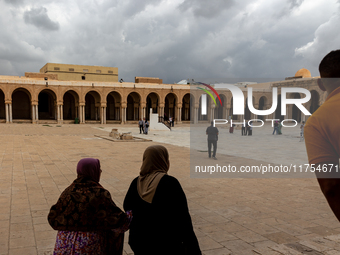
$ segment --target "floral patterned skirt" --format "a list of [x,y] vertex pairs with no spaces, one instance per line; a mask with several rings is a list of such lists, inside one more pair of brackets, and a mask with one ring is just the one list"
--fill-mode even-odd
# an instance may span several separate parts
[[91,255],[118,254],[122,254],[123,246],[123,242],[124,234],[120,234],[118,237],[111,231],[96,231],[92,232],[72,231],[58,231],[56,242],[53,255],[60,255],[64,254],[75,255]]

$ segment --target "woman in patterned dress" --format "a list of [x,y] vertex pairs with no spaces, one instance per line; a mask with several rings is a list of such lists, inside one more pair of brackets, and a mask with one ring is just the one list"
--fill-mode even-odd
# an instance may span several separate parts
[[111,197],[110,193],[99,184],[101,172],[99,159],[85,158],[79,161],[77,167],[77,179],[67,188],[63,191],[56,204],[52,206],[48,218],[49,223],[53,229],[58,230],[54,252],[55,255],[64,254],[96,254],[100,255],[109,254],[122,254],[123,248],[124,233],[128,228],[132,218],[131,212],[124,213],[121,209],[116,206]]

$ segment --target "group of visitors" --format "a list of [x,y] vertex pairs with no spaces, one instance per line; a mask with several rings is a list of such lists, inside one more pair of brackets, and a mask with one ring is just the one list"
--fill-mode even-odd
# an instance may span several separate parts
[[252,134],[253,127],[252,125],[252,121],[249,121],[249,123],[246,119],[245,121],[245,125],[242,125],[241,132],[242,137],[243,135],[248,136],[246,135],[251,136]]
[[135,255],[146,254],[151,255],[168,254],[201,254],[200,248],[194,232],[185,194],[177,179],[167,174],[170,166],[168,150],[163,146],[156,145],[149,147],[145,150],[139,176],[133,180],[127,192],[123,205],[125,212],[120,209],[113,201],[109,191],[103,188],[99,183],[102,171],[98,159],[88,158],[81,159],[77,166],[77,177],[70,186],[63,191],[56,204],[52,206],[48,215],[48,221],[52,228],[58,231],[54,250],[54,254],[86,254],[90,255],[97,254],[101,255],[108,254],[123,254],[124,234],[129,228],[129,244]]
[[282,130],[282,126],[281,122],[277,121],[275,121],[274,124],[274,129],[272,134],[273,136],[275,132],[277,135],[282,135],[282,131],[280,130]]
[[141,118],[138,123],[138,124],[140,132],[140,134],[148,134],[149,124],[149,123],[144,117],[143,121]]

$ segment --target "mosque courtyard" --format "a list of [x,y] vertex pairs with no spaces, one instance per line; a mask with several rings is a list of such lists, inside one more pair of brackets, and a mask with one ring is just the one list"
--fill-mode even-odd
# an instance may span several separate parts
[[[175,176],[180,182],[186,194],[195,231],[203,254],[210,255],[235,254],[267,254],[271,255],[288,254],[324,254],[331,255],[340,254],[340,224],[331,211],[319,188],[315,178],[273,178],[226,178],[226,176],[199,176],[195,179],[190,174],[190,164],[195,164],[195,160],[208,160],[205,134],[193,137],[193,131],[188,124],[176,125],[172,131],[150,131],[148,135],[140,135],[137,125],[111,125],[87,124],[83,125],[29,124],[0,124],[0,254],[52,254],[56,233],[47,223],[47,215],[51,206],[55,204],[60,194],[76,177],[76,164],[83,157],[99,158],[103,170],[100,183],[109,190],[115,203],[121,208],[126,193],[131,181],[138,175],[142,160],[142,155],[146,147],[155,144],[161,144],[167,147],[170,155],[170,167],[169,174]],[[271,125],[266,125],[262,128],[253,130],[253,136],[241,136],[241,130],[236,130],[231,135],[226,127],[219,127],[220,133],[218,144],[217,159],[211,163],[244,165],[263,164],[306,164],[307,160],[304,143],[299,141],[299,127],[283,129],[283,136],[273,135]],[[153,140],[141,142],[113,142],[99,137],[107,136],[112,128],[118,128],[119,133],[132,131],[132,135]],[[132,254],[126,232],[124,248],[124,254]]]

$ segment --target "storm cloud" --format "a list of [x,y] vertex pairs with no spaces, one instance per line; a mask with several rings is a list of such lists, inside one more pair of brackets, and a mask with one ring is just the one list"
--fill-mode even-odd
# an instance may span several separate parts
[[53,22],[49,17],[47,13],[48,12],[46,8],[42,7],[36,7],[38,8],[33,8],[29,10],[24,12],[24,20],[26,24],[31,24],[37,27],[37,28],[41,28],[45,30],[58,30],[59,28],[59,23],[57,22]]
[[22,75],[26,72],[37,72],[46,62],[75,64],[109,66],[118,67],[119,77],[127,81],[133,81],[135,76],[160,77],[166,83],[173,83],[185,79],[193,79],[208,82],[222,82],[228,78],[238,78],[249,81],[253,78],[270,78],[281,79],[292,76],[301,68],[308,68],[314,77],[319,75],[317,68],[320,61],[329,51],[339,48],[340,40],[337,32],[339,25],[339,0],[328,0],[327,5],[321,0],[310,1],[296,0],[275,0],[271,1],[249,0],[240,1],[230,0],[214,0],[210,1],[198,0],[149,0],[145,1],[129,0],[71,0],[17,0],[14,2],[0,1],[0,32],[2,36],[0,43],[0,75]]

